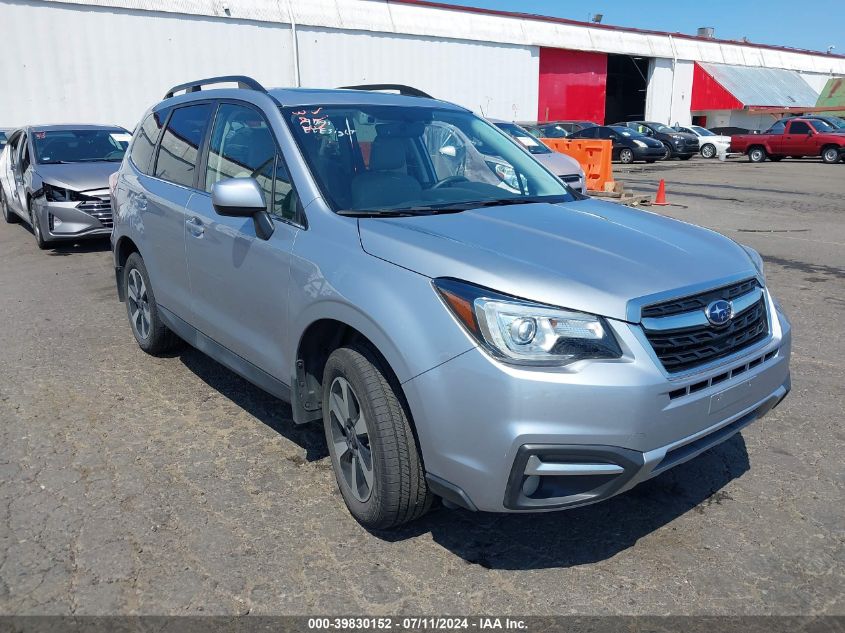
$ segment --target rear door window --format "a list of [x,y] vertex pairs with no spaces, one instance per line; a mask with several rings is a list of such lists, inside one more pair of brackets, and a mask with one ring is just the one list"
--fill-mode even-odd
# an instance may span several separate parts
[[130,156],[133,163],[140,171],[146,174],[150,174],[150,164],[160,132],[169,111],[169,109],[164,111],[154,112],[147,116],[137,130],[133,142]]
[[213,103],[203,103],[174,109],[163,135],[158,152],[154,174],[158,178],[188,187],[194,187],[199,148],[204,138],[213,109]]

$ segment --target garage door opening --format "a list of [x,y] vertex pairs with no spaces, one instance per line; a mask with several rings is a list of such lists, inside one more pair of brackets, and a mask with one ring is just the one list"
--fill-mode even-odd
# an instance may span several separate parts
[[607,75],[605,111],[607,123],[635,120],[643,120],[645,116],[647,78],[649,62],[648,58],[608,54],[607,59]]

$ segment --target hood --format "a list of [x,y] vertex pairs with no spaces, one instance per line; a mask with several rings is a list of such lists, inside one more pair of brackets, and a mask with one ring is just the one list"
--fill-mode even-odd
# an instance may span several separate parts
[[636,140],[645,143],[648,147],[657,148],[664,148],[663,144],[659,140],[643,135],[635,137],[622,137],[626,140],[632,143]]
[[109,187],[109,176],[119,170],[121,163],[117,162],[102,162],[73,163],[67,164],[37,164],[36,171],[43,182],[80,192],[103,189]]
[[568,155],[555,151],[545,154],[532,154],[533,157],[550,171],[557,176],[576,175],[580,175],[583,170],[578,161]]
[[751,277],[757,273],[747,254],[737,243],[715,232],[650,213],[607,202],[589,199],[562,204],[544,203],[488,208],[453,214],[404,218],[363,218],[358,221],[362,245],[367,253],[432,278],[441,277],[456,278],[529,300],[625,320],[628,300],[746,273]]

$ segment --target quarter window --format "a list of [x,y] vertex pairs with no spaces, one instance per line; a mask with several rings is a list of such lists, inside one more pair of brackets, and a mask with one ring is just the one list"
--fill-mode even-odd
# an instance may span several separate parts
[[150,162],[155,149],[159,134],[166,118],[167,111],[152,112],[146,118],[139,127],[135,135],[131,151],[131,160],[142,173],[150,174]]
[[212,104],[204,103],[175,109],[162,136],[154,173],[156,177],[181,185],[189,187],[194,186],[199,147],[204,137],[207,126],[212,113]]

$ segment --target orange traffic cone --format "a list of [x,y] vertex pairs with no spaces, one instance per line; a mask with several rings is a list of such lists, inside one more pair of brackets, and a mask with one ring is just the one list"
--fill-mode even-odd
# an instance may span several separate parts
[[665,180],[661,179],[658,188],[656,196],[653,205],[662,206],[666,206],[670,204],[666,201],[665,184]]

